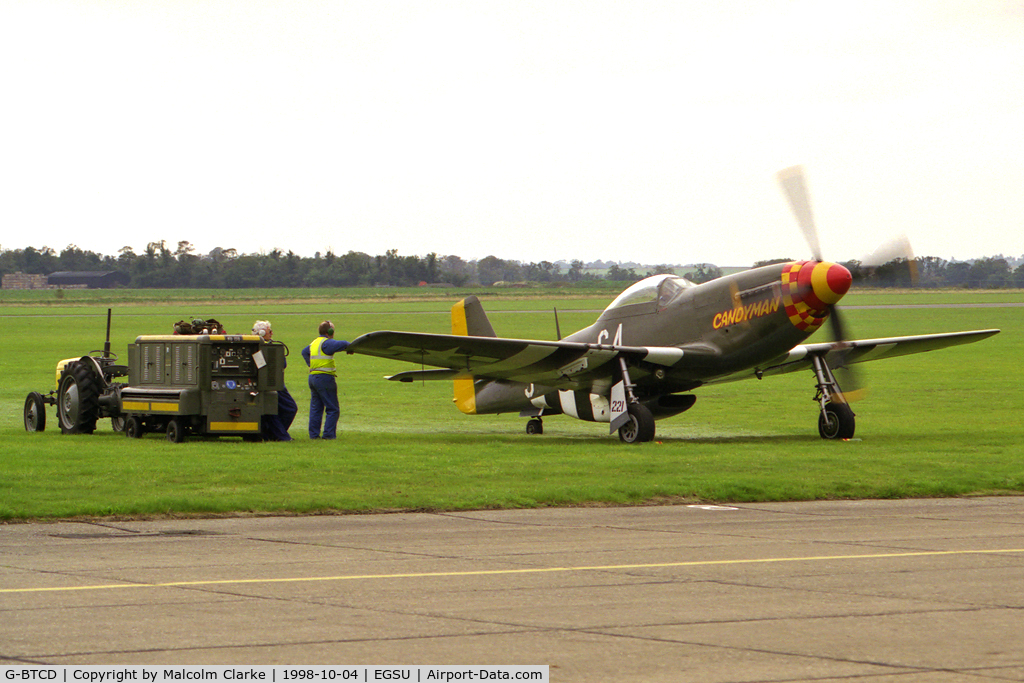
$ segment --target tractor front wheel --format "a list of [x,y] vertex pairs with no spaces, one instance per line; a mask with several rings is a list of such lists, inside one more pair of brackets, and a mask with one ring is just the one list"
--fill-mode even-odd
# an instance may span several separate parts
[[27,397],[24,408],[24,423],[26,431],[35,432],[41,432],[45,430],[46,420],[45,404],[42,395],[37,392],[30,392]]

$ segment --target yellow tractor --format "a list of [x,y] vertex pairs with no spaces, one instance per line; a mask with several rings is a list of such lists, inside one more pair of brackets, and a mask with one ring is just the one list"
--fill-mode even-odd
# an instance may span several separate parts
[[127,366],[117,364],[118,356],[110,351],[111,310],[108,308],[106,341],[102,351],[92,351],[86,356],[61,360],[56,365],[55,388],[45,395],[38,392],[28,393],[24,409],[24,420],[26,431],[44,431],[46,424],[46,405],[56,405],[58,425],[63,433],[91,433],[95,430],[98,419],[110,417],[115,431],[123,431],[125,421],[119,405],[119,392],[125,384],[114,380],[130,374]]

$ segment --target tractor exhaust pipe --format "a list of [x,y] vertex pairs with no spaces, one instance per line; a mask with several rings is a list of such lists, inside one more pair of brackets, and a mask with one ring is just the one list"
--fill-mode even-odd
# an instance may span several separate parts
[[111,346],[110,338],[111,328],[111,321],[112,309],[108,307],[107,315],[106,336],[103,351],[103,359],[109,359]]

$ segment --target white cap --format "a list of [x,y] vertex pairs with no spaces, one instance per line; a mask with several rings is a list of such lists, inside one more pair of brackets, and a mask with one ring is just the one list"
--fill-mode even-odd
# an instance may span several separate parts
[[257,320],[254,324],[252,329],[253,333],[258,335],[264,339],[271,330],[271,322],[262,320]]

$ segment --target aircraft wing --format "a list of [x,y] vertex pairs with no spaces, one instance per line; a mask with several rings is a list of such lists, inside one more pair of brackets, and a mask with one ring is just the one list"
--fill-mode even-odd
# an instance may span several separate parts
[[622,355],[632,359],[667,366],[673,365],[683,357],[683,350],[673,347],[638,347],[591,344],[575,342],[528,340],[506,338],[386,331],[376,331],[358,337],[348,347],[347,352],[404,361],[436,369],[403,372],[388,378],[395,381],[444,380],[473,377],[537,383],[556,388],[576,388],[589,385],[595,378],[608,376],[610,369],[601,367]]
[[980,341],[999,333],[998,329],[972,331],[834,342],[797,345],[786,354],[764,364],[759,368],[746,370],[710,380],[708,384],[781,374],[810,369],[812,365],[812,356],[823,356],[832,368],[863,362],[920,353]]

